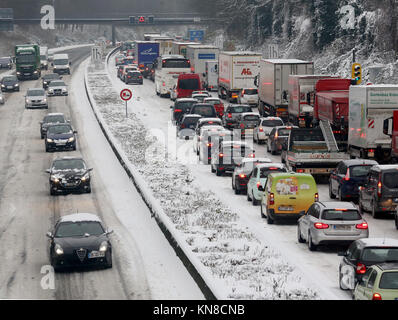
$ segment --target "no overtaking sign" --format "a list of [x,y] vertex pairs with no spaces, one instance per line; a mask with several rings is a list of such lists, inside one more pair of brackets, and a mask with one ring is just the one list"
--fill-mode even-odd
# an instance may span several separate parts
[[120,96],[123,101],[125,101],[126,107],[126,118],[128,117],[127,108],[127,103],[132,97],[132,91],[128,89],[124,89],[120,92]]

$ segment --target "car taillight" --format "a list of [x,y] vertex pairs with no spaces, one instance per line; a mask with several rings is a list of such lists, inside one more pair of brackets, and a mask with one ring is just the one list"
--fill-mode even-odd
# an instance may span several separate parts
[[379,198],[382,196],[382,185],[381,181],[379,181],[377,187],[377,194]]
[[214,145],[211,143],[207,143],[207,147],[212,147]]
[[368,224],[364,222],[365,223],[357,224],[356,227],[357,229],[361,229],[364,230],[368,229]]
[[372,299],[373,300],[382,300],[382,298],[380,294],[378,293],[374,293]]
[[245,174],[239,174],[239,178],[243,179],[247,177],[246,176]]
[[131,76],[128,76],[128,78],[131,78]]
[[182,110],[180,109],[176,109],[173,111],[177,113],[178,112],[182,112]]
[[350,170],[348,167],[347,172],[344,178],[345,181],[349,181],[350,179]]
[[255,154],[253,153],[252,153],[247,156],[250,158],[255,158]]
[[139,76],[139,79],[142,79],[142,76]]
[[274,138],[277,139],[278,137],[278,131],[276,131]]
[[227,118],[232,118],[232,114],[230,113],[229,112],[227,116],[229,117]]
[[166,86],[165,81],[164,83],[163,81],[162,86]]
[[319,194],[317,193],[315,193],[315,202],[318,202],[319,200]]
[[366,267],[365,265],[361,263],[357,263],[356,272],[356,274],[365,274],[366,272]]
[[261,126],[259,129],[259,132],[264,132],[264,130]]
[[243,124],[240,124],[241,129],[244,129],[245,127],[246,126],[242,123]]
[[269,205],[274,205],[275,204],[274,199],[274,194],[272,193],[270,193]]
[[182,123],[180,128],[183,129],[185,128],[185,125],[183,124]]
[[257,188],[259,188],[261,184],[260,180],[259,182],[257,182],[256,186],[257,184]]
[[219,155],[219,158],[223,158],[224,156],[223,152],[222,154],[221,152]]
[[316,223],[314,223],[314,227],[317,229],[328,229],[329,227],[329,225],[327,224],[322,223],[318,222]]
[[297,169],[297,173],[304,173],[304,169]]

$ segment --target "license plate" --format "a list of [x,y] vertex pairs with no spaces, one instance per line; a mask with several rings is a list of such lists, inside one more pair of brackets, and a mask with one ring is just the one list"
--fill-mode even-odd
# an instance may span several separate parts
[[315,173],[328,173],[328,169],[313,169],[312,172]]
[[351,226],[349,225],[335,225],[334,224],[333,229],[338,230],[351,230]]
[[245,134],[253,134],[253,129],[246,129],[245,132]]
[[96,258],[105,257],[105,252],[95,251],[93,251],[89,253],[88,256],[89,260],[91,258]]
[[278,209],[281,211],[292,211],[295,210],[291,207],[279,207]]
[[11,86],[6,87],[9,89],[13,89],[13,87]]
[[30,73],[24,73],[24,75],[30,75]]
[[65,143],[56,143],[56,146],[64,146],[67,144]]

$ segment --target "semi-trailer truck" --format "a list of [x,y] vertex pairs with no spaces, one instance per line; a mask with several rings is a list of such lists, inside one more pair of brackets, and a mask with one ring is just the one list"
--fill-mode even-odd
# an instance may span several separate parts
[[40,47],[36,44],[27,44],[23,45],[15,45],[16,73],[18,80],[33,79],[39,79],[41,75],[40,52]]

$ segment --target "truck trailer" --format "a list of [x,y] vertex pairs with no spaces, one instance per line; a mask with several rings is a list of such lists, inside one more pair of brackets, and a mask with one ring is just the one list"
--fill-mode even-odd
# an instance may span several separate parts
[[138,65],[139,69],[145,78],[148,76],[150,71],[146,68],[149,64],[153,64],[155,60],[159,57],[160,47],[160,43],[155,41],[135,41],[135,51],[134,55]]
[[206,71],[206,61],[213,60],[218,60],[219,56],[219,48],[211,45],[203,45],[197,44],[195,45],[188,45],[186,50],[186,57],[190,60],[192,72],[199,74],[201,80],[202,86],[204,83],[204,78]]
[[205,62],[205,67],[204,84],[204,88],[208,91],[218,91],[218,60],[210,60]]

